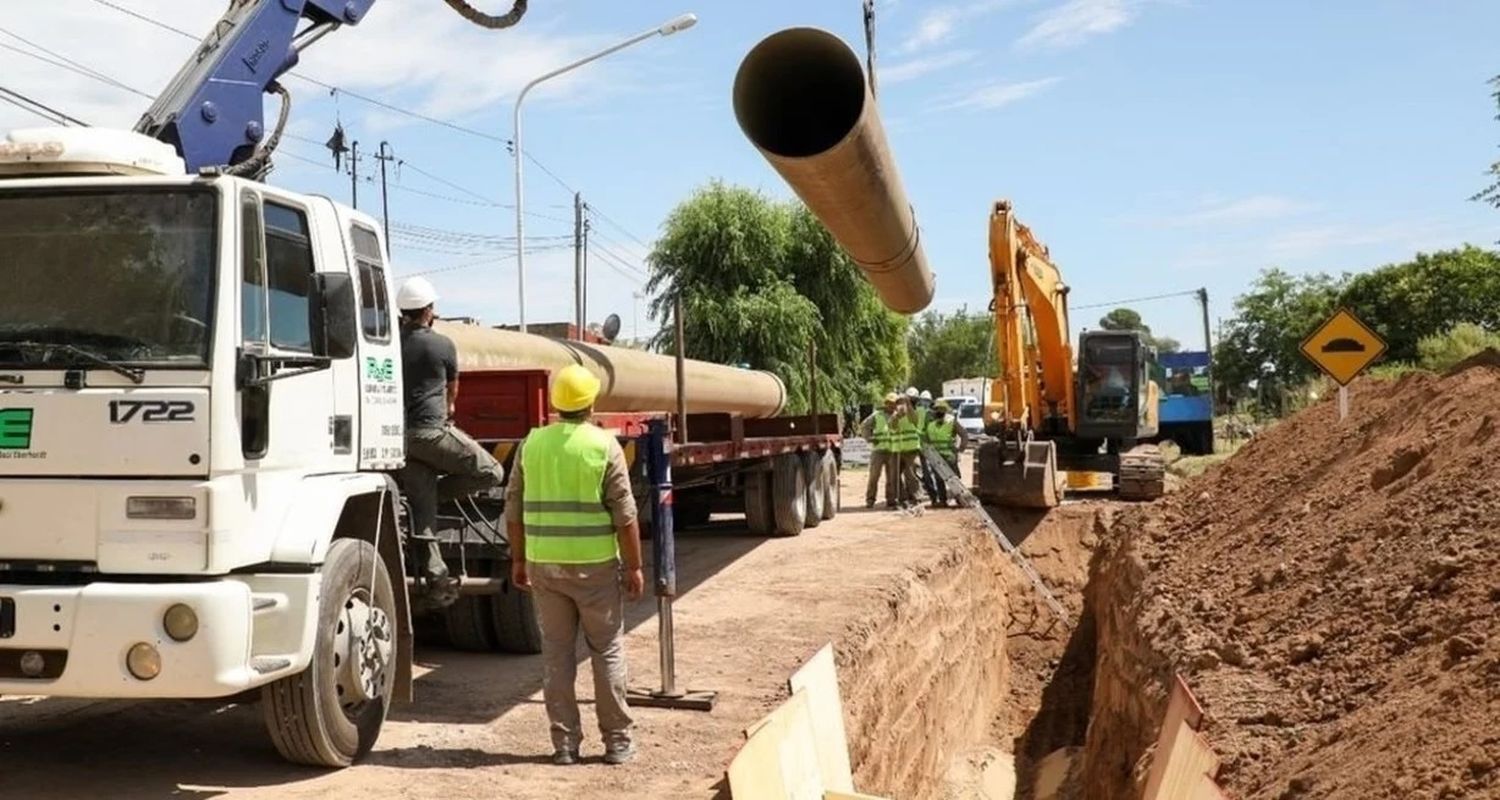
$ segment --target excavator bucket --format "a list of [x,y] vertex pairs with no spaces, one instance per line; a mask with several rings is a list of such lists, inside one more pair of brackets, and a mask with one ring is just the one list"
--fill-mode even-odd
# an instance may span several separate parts
[[1056,466],[1056,450],[1053,443],[1045,441],[1034,441],[1023,444],[1011,442],[988,442],[979,447],[976,454],[976,474],[977,494],[983,502],[1010,507],[1035,508],[1050,508],[1058,505],[1063,489],[1061,478]]

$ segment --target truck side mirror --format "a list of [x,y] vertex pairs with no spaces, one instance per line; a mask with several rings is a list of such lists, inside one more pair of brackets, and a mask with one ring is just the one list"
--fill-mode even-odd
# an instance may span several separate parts
[[313,355],[339,361],[355,354],[358,326],[358,307],[351,276],[339,273],[314,273],[310,278],[309,329],[311,333]]

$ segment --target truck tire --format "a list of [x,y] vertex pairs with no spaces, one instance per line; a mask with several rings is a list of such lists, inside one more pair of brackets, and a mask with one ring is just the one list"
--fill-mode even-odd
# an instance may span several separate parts
[[824,518],[823,513],[823,505],[826,494],[826,477],[822,469],[820,453],[814,451],[801,455],[801,459],[806,481],[806,507],[804,528],[816,528]]
[[824,452],[821,457],[821,468],[825,476],[823,484],[824,490],[824,497],[822,507],[823,520],[834,519],[841,508],[841,489],[838,462],[833,452],[829,450]]
[[539,654],[542,649],[541,633],[531,593],[516,588],[508,582],[500,593],[486,597],[491,607],[495,641],[500,652],[516,654]]
[[456,649],[473,652],[493,652],[498,645],[492,611],[487,602],[489,598],[482,595],[464,595],[440,612],[447,631],[450,644]]
[[744,500],[746,525],[752,534],[768,536],[775,532],[775,520],[772,508],[771,485],[773,476],[769,471],[747,473],[744,478]]
[[773,460],[772,481],[772,501],[776,536],[799,536],[805,525],[807,514],[807,485],[806,472],[802,458],[795,454],[778,456]]
[[281,756],[294,763],[329,768],[347,767],[373,748],[390,704],[396,669],[396,606],[389,573],[373,545],[362,540],[340,539],[333,542],[323,565],[315,647],[310,665],[300,673],[273,682],[262,689],[264,716],[270,736]]

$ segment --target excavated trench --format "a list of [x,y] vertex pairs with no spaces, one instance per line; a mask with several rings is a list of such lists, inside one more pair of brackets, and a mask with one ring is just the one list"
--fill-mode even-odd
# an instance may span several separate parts
[[976,520],[973,532],[933,567],[910,575],[891,595],[883,613],[856,624],[838,649],[855,783],[861,791],[894,798],[984,798],[988,800],[1109,800],[1133,796],[1135,765],[1154,734],[1166,696],[1148,687],[1164,686],[1165,662],[1133,633],[1130,622],[1142,573],[1109,534],[1117,506],[1108,502],[1061,506],[1046,514],[998,512],[997,523],[1022,550],[1066,609],[1066,620],[1057,620],[1021,573]]

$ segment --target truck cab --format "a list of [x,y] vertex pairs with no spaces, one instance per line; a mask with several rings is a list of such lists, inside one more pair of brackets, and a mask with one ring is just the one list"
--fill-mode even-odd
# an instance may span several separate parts
[[374,219],[323,197],[303,195],[211,170],[188,176],[172,147],[134,133],[74,128],[17,131],[0,144],[0,272],[9,289],[0,293],[0,694],[125,698],[214,698],[261,689],[272,739],[288,759],[340,767],[370,748],[398,685],[409,688],[411,640],[398,528],[399,494],[389,474],[404,461],[400,357],[385,244]]

